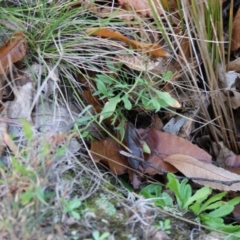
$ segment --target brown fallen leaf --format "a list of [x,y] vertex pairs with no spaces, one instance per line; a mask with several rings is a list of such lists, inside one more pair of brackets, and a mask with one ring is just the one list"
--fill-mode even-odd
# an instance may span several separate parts
[[232,27],[232,35],[231,46],[231,50],[234,51],[238,50],[238,49],[240,46],[240,8],[235,16]]
[[96,112],[99,113],[102,111],[102,108],[97,98],[93,96],[90,90],[86,90],[82,92],[82,94],[84,98],[87,102],[88,104],[92,105]]
[[111,29],[105,28],[90,28],[85,31],[90,35],[98,36],[112,39],[121,41],[132,47],[134,49],[139,49],[149,54],[153,57],[169,57],[171,56],[168,52],[163,49],[163,47],[158,44],[150,44],[132,40],[126,37],[119,32],[110,30]]
[[[177,169],[163,160],[168,156],[172,154],[179,153],[188,155],[205,162],[211,162],[212,157],[206,152],[190,142],[180,137],[164,132],[153,129],[138,129],[139,134],[142,136],[142,140],[145,141],[151,150],[151,155],[150,153],[149,157],[145,160],[157,167],[165,170],[171,172],[177,172]],[[160,172],[153,168],[149,166],[145,168],[145,173],[155,174]]]
[[233,61],[229,62],[229,63],[227,67],[228,71],[233,71],[240,72],[240,58],[238,58]]
[[26,38],[23,32],[16,32],[12,37],[4,46],[0,47],[0,75],[4,74],[5,71],[11,64],[16,62],[22,59],[26,54],[26,49],[27,47],[25,39],[27,39]]
[[227,157],[225,162],[226,166],[231,167],[239,168],[240,166],[240,155],[234,155]]
[[[135,11],[143,16],[148,16],[153,17],[153,13],[152,13],[150,5],[148,0],[119,0],[119,4],[121,5],[126,4],[134,9]],[[162,0],[161,2],[157,0],[152,0],[152,3],[155,8],[156,6],[156,9],[159,15],[162,15],[163,13],[163,8],[169,10],[171,9],[172,10],[177,7],[177,4],[175,0]]]
[[[213,165],[211,164],[202,162],[190,156],[182,154],[172,154],[165,158],[164,161],[171,164],[175,167],[188,178],[197,178],[206,179],[210,181],[192,180],[195,182],[199,184],[223,191],[240,191],[240,176],[224,169]],[[226,182],[233,181],[239,181],[239,183],[235,183],[229,186],[222,183],[216,182],[213,180]]]
[[120,150],[120,146],[118,142],[113,139],[109,137],[104,140],[99,141],[95,141],[91,143],[91,155],[95,162],[97,162],[101,161],[109,166],[111,172],[117,174],[117,175],[122,174],[126,171],[127,162],[123,155],[122,156],[119,152]]

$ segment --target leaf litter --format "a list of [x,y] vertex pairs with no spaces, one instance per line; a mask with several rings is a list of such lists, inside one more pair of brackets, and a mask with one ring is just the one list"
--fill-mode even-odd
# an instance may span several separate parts
[[[181,71],[181,64],[186,64],[183,59],[187,60],[190,66],[197,59],[191,59],[192,55],[190,40],[185,36],[179,36],[182,40],[180,46],[175,46],[177,54],[173,57],[173,53],[164,47],[163,40],[159,38],[157,43],[148,39],[141,41],[134,36],[111,26],[103,27],[94,24],[87,27],[83,34],[88,36],[88,40],[98,43],[97,48],[112,48],[109,54],[111,61],[123,64],[122,70],[129,72],[127,85],[133,87],[131,74],[140,74],[147,83],[146,90],[150,86],[154,89],[165,91],[158,94],[158,98],[167,99],[165,103],[161,102],[159,109],[154,117],[148,107],[152,103],[143,98],[140,107],[133,104],[138,99],[128,91],[128,98],[115,95],[115,103],[106,98],[98,98],[93,94],[97,87],[94,79],[87,79],[84,84],[74,80],[76,72],[88,75],[88,69],[82,69],[85,63],[78,63],[80,67],[71,75],[72,79],[82,98],[91,107],[84,112],[83,106],[74,100],[75,94],[72,90],[70,98],[61,84],[63,78],[62,73],[55,71],[67,66],[58,63],[53,67],[49,61],[43,66],[30,65],[26,68],[22,68],[16,63],[22,60],[27,54],[27,34],[20,32],[14,33],[7,43],[0,48],[0,57],[1,69],[0,73],[11,87],[14,100],[5,102],[2,112],[2,117],[7,112],[7,120],[1,132],[3,136],[2,145],[6,144],[13,153],[18,153],[18,146],[14,144],[10,136],[14,134],[14,141],[20,146],[27,146],[28,142],[25,137],[24,124],[19,118],[27,119],[32,125],[31,130],[35,139],[32,143],[32,148],[38,152],[32,159],[42,159],[42,154],[39,150],[43,149],[46,143],[50,144],[52,149],[45,149],[55,161],[47,163],[50,169],[61,165],[64,170],[69,168],[74,171],[71,161],[75,162],[79,152],[89,153],[95,162],[102,162],[107,165],[112,173],[116,175],[122,175],[128,171],[130,181],[135,188],[140,188],[143,181],[156,175],[162,175],[167,172],[180,173],[198,183],[215,189],[227,191],[240,191],[239,176],[219,167],[213,165],[214,161],[212,156],[214,151],[208,152],[197,146],[196,136],[203,134],[199,129],[203,128],[209,134],[208,128],[204,128],[205,122],[202,105],[209,110],[212,106],[207,96],[205,103],[195,89],[185,89],[189,75]],[[164,18],[172,18],[172,26],[177,26],[182,16],[175,1],[162,1],[162,5],[155,1],[151,7],[149,1],[131,0],[119,1],[116,8],[116,15],[112,14],[112,9],[87,1],[71,5],[70,8],[84,7],[94,14],[103,18],[113,16],[126,22],[147,17],[156,18],[152,12],[153,5],[158,15]],[[226,72],[222,65],[223,74],[219,77],[222,87],[217,90],[225,103],[230,103],[229,108],[233,113],[233,119],[238,123],[239,105],[238,96],[239,88],[238,77],[236,73]],[[91,71],[116,77],[120,76],[120,71],[111,72],[105,54],[93,55],[87,60],[87,53],[85,61],[91,60],[93,65]],[[228,147],[221,143],[218,157],[227,167],[239,168],[239,156],[233,152],[226,155],[229,144],[226,140]],[[233,25],[231,51],[236,51],[239,47],[238,12],[234,18]],[[71,132],[80,117],[91,120],[90,124],[86,122],[82,125],[79,121],[82,132],[78,134]],[[121,115],[117,120],[114,114],[122,107],[122,103],[128,106],[126,116]],[[229,69],[237,71],[239,63],[235,60],[228,63]],[[180,26],[174,30],[177,35],[183,34]],[[222,139],[219,128],[213,124],[213,128]],[[144,91],[130,87],[141,96]],[[107,128],[107,134],[95,134],[104,132],[101,123]],[[54,173],[50,178],[59,179],[59,173]],[[146,29],[141,28],[145,36],[151,36]],[[109,40],[113,40],[112,46],[103,45]],[[169,71],[173,73],[169,78],[163,75]],[[159,119],[160,124],[154,124],[153,118]],[[180,109],[176,113],[168,106]],[[79,141],[86,136],[91,140]],[[134,51],[134,56],[129,56],[129,51]],[[93,114],[97,115],[95,120],[90,119]],[[155,98],[149,90],[149,96]],[[82,169],[87,172],[86,168],[81,165]],[[123,54],[119,54],[120,46]],[[144,115],[143,121],[138,120]],[[228,75],[233,75],[230,81]],[[6,133],[7,124],[9,134]],[[78,54],[85,51],[81,49]],[[151,31],[156,31],[153,26]],[[154,104],[159,104],[156,99]],[[146,120],[149,115],[151,120]],[[125,93],[130,89],[124,89]],[[233,184],[227,185],[228,181]],[[78,44],[74,43],[73,48]],[[131,118],[135,114],[136,118]],[[118,133],[119,128],[122,132]],[[93,169],[98,172],[97,168]]]

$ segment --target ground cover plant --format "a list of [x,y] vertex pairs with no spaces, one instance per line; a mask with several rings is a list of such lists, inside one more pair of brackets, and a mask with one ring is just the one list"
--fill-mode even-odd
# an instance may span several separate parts
[[10,0],[0,2],[0,46],[1,113],[0,150],[1,155],[0,170],[1,174],[0,183],[0,239],[169,239],[238,239],[240,234],[239,213],[239,193],[240,188],[239,165],[239,57],[239,1],[216,0],[202,1],[109,0],[55,1]]

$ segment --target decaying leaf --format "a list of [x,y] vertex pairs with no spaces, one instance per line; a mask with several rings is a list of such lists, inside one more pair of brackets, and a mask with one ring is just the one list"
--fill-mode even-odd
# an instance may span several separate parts
[[95,141],[91,143],[91,155],[95,162],[99,162],[100,160],[109,166],[109,167],[111,171],[112,172],[116,174],[122,174],[126,171],[127,162],[124,157],[124,156],[119,153],[120,149],[120,146],[118,142],[117,142],[113,139],[109,137],[104,140],[99,141]]
[[90,90],[86,90],[82,92],[82,94],[84,98],[87,102],[88,104],[92,105],[96,112],[99,113],[102,111],[102,108],[97,98],[93,96]]
[[23,75],[18,75],[16,79],[14,80],[16,84],[17,87],[13,89],[15,94],[15,100],[11,102],[7,102],[7,113],[9,118],[17,119],[18,118],[23,118],[30,119],[31,112],[30,110],[32,102],[33,93],[34,89],[34,82],[30,79],[27,77]]
[[225,161],[226,166],[230,167],[239,168],[240,168],[240,155],[232,155],[226,158],[226,163]]
[[[135,11],[143,16],[148,16],[153,17],[153,13],[152,12],[151,7],[148,0],[119,0],[119,4],[121,5],[125,4],[133,8]],[[160,1],[156,0],[152,0],[151,3],[159,15],[162,15],[163,13],[163,9],[172,10],[177,7],[177,4],[175,0],[164,0]]]
[[[135,156],[138,158],[144,159],[143,154],[143,146],[139,135],[134,126],[129,122],[127,122],[125,137],[125,139],[127,146],[131,151],[131,155]],[[138,170],[139,166],[140,163],[138,159],[136,159],[133,157],[128,157],[128,160],[129,164],[134,168],[132,169]]]
[[231,71],[233,71],[240,72],[240,58],[238,58],[233,61],[229,62],[228,66],[228,70]]
[[141,182],[142,177],[134,171],[130,169],[128,169],[128,174],[132,185],[134,189],[139,189]]
[[[151,155],[145,160],[157,167],[166,170],[170,172],[177,172],[177,169],[163,160],[163,159],[172,154],[176,154],[176,153],[189,155],[201,161],[210,163],[212,158],[208,153],[201,149],[197,146],[186,140],[177,136],[164,132],[159,131],[152,129],[139,129],[138,131],[142,138],[147,144],[151,150]],[[145,168],[145,173],[155,174],[160,172],[153,168],[149,166]]]
[[[211,164],[202,162],[193,157],[187,155],[181,154],[172,154],[165,158],[164,161],[171,164],[175,167],[188,178],[199,178],[204,179],[209,181],[193,180],[193,181],[198,183],[199,184],[223,191],[240,191],[240,176],[224,169],[213,165]],[[223,182],[229,182],[232,181],[239,181],[239,183],[233,183],[233,184],[229,186],[222,183]],[[222,181],[221,183],[219,182],[214,182],[214,180],[217,181]]]
[[140,56],[130,56],[116,55],[116,58],[131,69],[133,69],[139,71],[149,71],[154,69],[158,63],[157,61],[157,63],[149,59],[148,58],[146,62],[146,60]]
[[220,149],[217,156],[216,161],[219,167],[221,167],[225,168],[226,163],[227,159],[229,159],[231,157],[235,157],[235,154],[227,148],[223,142],[218,142],[218,145]]
[[[138,13],[144,16],[150,16],[152,17],[153,15],[150,7],[149,4],[148,0],[119,0],[119,4],[121,5],[126,4],[131,7]],[[157,7],[158,6],[157,10],[160,15],[162,14],[162,10],[160,5],[158,3]]]
[[239,9],[234,19],[232,27],[232,37],[231,46],[231,50],[234,51],[238,50],[238,49],[240,46],[240,9]]
[[119,32],[110,30],[111,29],[105,28],[91,28],[86,31],[89,35],[93,35],[108,38],[118,40],[123,42],[135,49],[141,50],[149,54],[154,57],[169,57],[171,56],[168,52],[163,49],[163,47],[158,44],[150,44],[132,40],[126,37]]
[[26,54],[26,50],[27,44],[26,46],[25,38],[26,38],[23,32],[16,32],[11,38],[4,46],[0,47],[0,76],[2,73],[3,75],[5,71],[11,64],[16,62],[22,59]]

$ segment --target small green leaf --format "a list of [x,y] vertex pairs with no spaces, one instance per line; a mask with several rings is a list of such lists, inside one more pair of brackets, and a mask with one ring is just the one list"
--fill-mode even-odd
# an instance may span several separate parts
[[109,232],[105,232],[101,235],[100,240],[104,240],[110,236],[110,233]]
[[115,112],[117,104],[121,101],[120,97],[118,94],[117,96],[108,100],[104,106],[101,113],[100,118],[100,122],[105,119],[109,117]]
[[75,211],[71,211],[71,213],[70,213],[72,216],[73,217],[77,220],[81,219],[80,218],[80,214],[79,213]]
[[201,212],[205,211],[211,203],[215,202],[222,199],[227,193],[228,192],[222,192],[220,193],[219,193],[215,195],[210,198],[201,206],[200,211]]
[[81,201],[75,197],[74,199],[69,202],[70,203],[70,207],[72,210],[77,208],[81,206]]
[[227,202],[230,206],[231,205],[235,206],[235,205],[240,203],[240,197],[236,197],[232,199]]
[[171,96],[168,92],[163,92],[156,90],[155,91],[161,99],[163,99],[168,105],[172,107],[179,108],[181,106],[178,101]]
[[140,191],[139,194],[145,197],[146,198],[150,198],[159,197],[162,191],[162,187],[159,185],[153,184],[149,184]]
[[94,239],[94,240],[98,240],[100,238],[100,234],[99,231],[94,231],[93,230],[92,235]]
[[23,131],[25,136],[28,141],[31,141],[33,138],[34,137],[31,125],[28,121],[22,119],[21,121],[23,126]]
[[210,195],[212,191],[213,190],[208,187],[204,187],[202,188],[197,191],[196,192],[193,196],[187,198],[187,202],[184,204],[183,209],[188,209],[189,205],[193,204],[196,200],[198,203],[202,203],[205,199],[206,200],[209,195]]
[[143,143],[143,151],[148,154],[151,154],[151,149],[150,148],[144,140]]
[[129,96],[130,95],[126,94],[121,98],[124,103],[124,107],[128,110],[131,110],[132,108],[132,104],[129,100]]
[[99,81],[98,79],[96,86],[97,84],[97,88],[99,92],[105,96],[108,96],[108,92],[107,88],[104,83],[103,81]]
[[39,186],[36,190],[36,194],[37,198],[44,204],[47,205],[49,204],[45,201],[45,197],[43,189],[40,187]]
[[173,72],[172,71],[168,71],[162,76],[162,80],[165,81],[166,81],[172,78],[173,74]]
[[234,207],[233,205],[228,205],[230,204],[225,203],[225,205],[209,213],[208,214],[209,217],[215,218],[224,217],[229,214],[233,211]]

